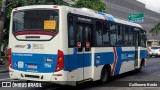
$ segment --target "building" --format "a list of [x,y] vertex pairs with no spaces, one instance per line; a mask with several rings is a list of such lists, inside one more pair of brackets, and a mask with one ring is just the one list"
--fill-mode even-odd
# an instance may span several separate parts
[[148,40],[155,39],[157,40],[160,39],[160,36],[156,37],[158,36],[152,36],[152,34],[148,32],[152,29],[150,28],[153,28],[158,22],[159,20],[160,22],[160,14],[147,9],[146,9],[144,4],[139,2],[135,0],[103,0],[103,2],[105,2],[107,6],[107,13],[112,14],[114,17],[119,18],[124,20],[128,20],[128,15],[131,14],[144,13],[144,22],[138,24],[141,24],[143,28],[147,31],[147,34]]
[[147,47],[158,46],[160,46],[160,40],[148,40],[147,43]]

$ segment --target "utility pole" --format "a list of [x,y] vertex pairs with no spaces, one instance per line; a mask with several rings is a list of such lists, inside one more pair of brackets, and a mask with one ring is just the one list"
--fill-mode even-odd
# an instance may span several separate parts
[[6,0],[3,0],[2,3],[2,5],[0,13],[0,61],[2,59],[1,54],[1,49],[3,40],[3,36],[4,22],[4,17],[6,16],[4,16],[6,5]]

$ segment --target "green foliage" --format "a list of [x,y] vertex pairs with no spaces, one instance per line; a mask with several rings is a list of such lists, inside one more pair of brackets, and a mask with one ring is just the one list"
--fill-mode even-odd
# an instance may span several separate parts
[[2,0],[0,0],[0,8],[2,4]]
[[160,30],[160,22],[158,23],[154,26],[155,27],[151,29],[150,32],[150,34],[151,32],[153,36],[156,35],[157,36]]
[[95,10],[97,11],[106,12],[106,7],[105,3],[104,3],[100,0],[78,0],[73,6],[72,4],[73,7],[82,8],[83,7]]

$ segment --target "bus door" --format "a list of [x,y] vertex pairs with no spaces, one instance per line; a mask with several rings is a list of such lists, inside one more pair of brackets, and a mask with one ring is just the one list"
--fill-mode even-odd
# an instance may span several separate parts
[[139,59],[138,61],[139,57],[139,54],[140,52],[138,48],[139,46],[139,34],[137,30],[135,33],[134,31],[134,36],[135,48],[135,63],[134,64],[135,68],[138,68],[138,63]]
[[77,47],[78,51],[77,54],[78,62],[77,81],[83,80],[86,79],[91,78],[91,54],[92,56],[91,51],[91,39],[92,39],[91,37],[92,25],[88,24],[83,24],[77,23],[76,26],[76,35]]

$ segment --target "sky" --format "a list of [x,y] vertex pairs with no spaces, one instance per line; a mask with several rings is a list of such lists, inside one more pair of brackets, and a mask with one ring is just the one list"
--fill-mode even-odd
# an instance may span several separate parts
[[145,4],[147,9],[160,13],[160,0],[136,0],[139,1]]

